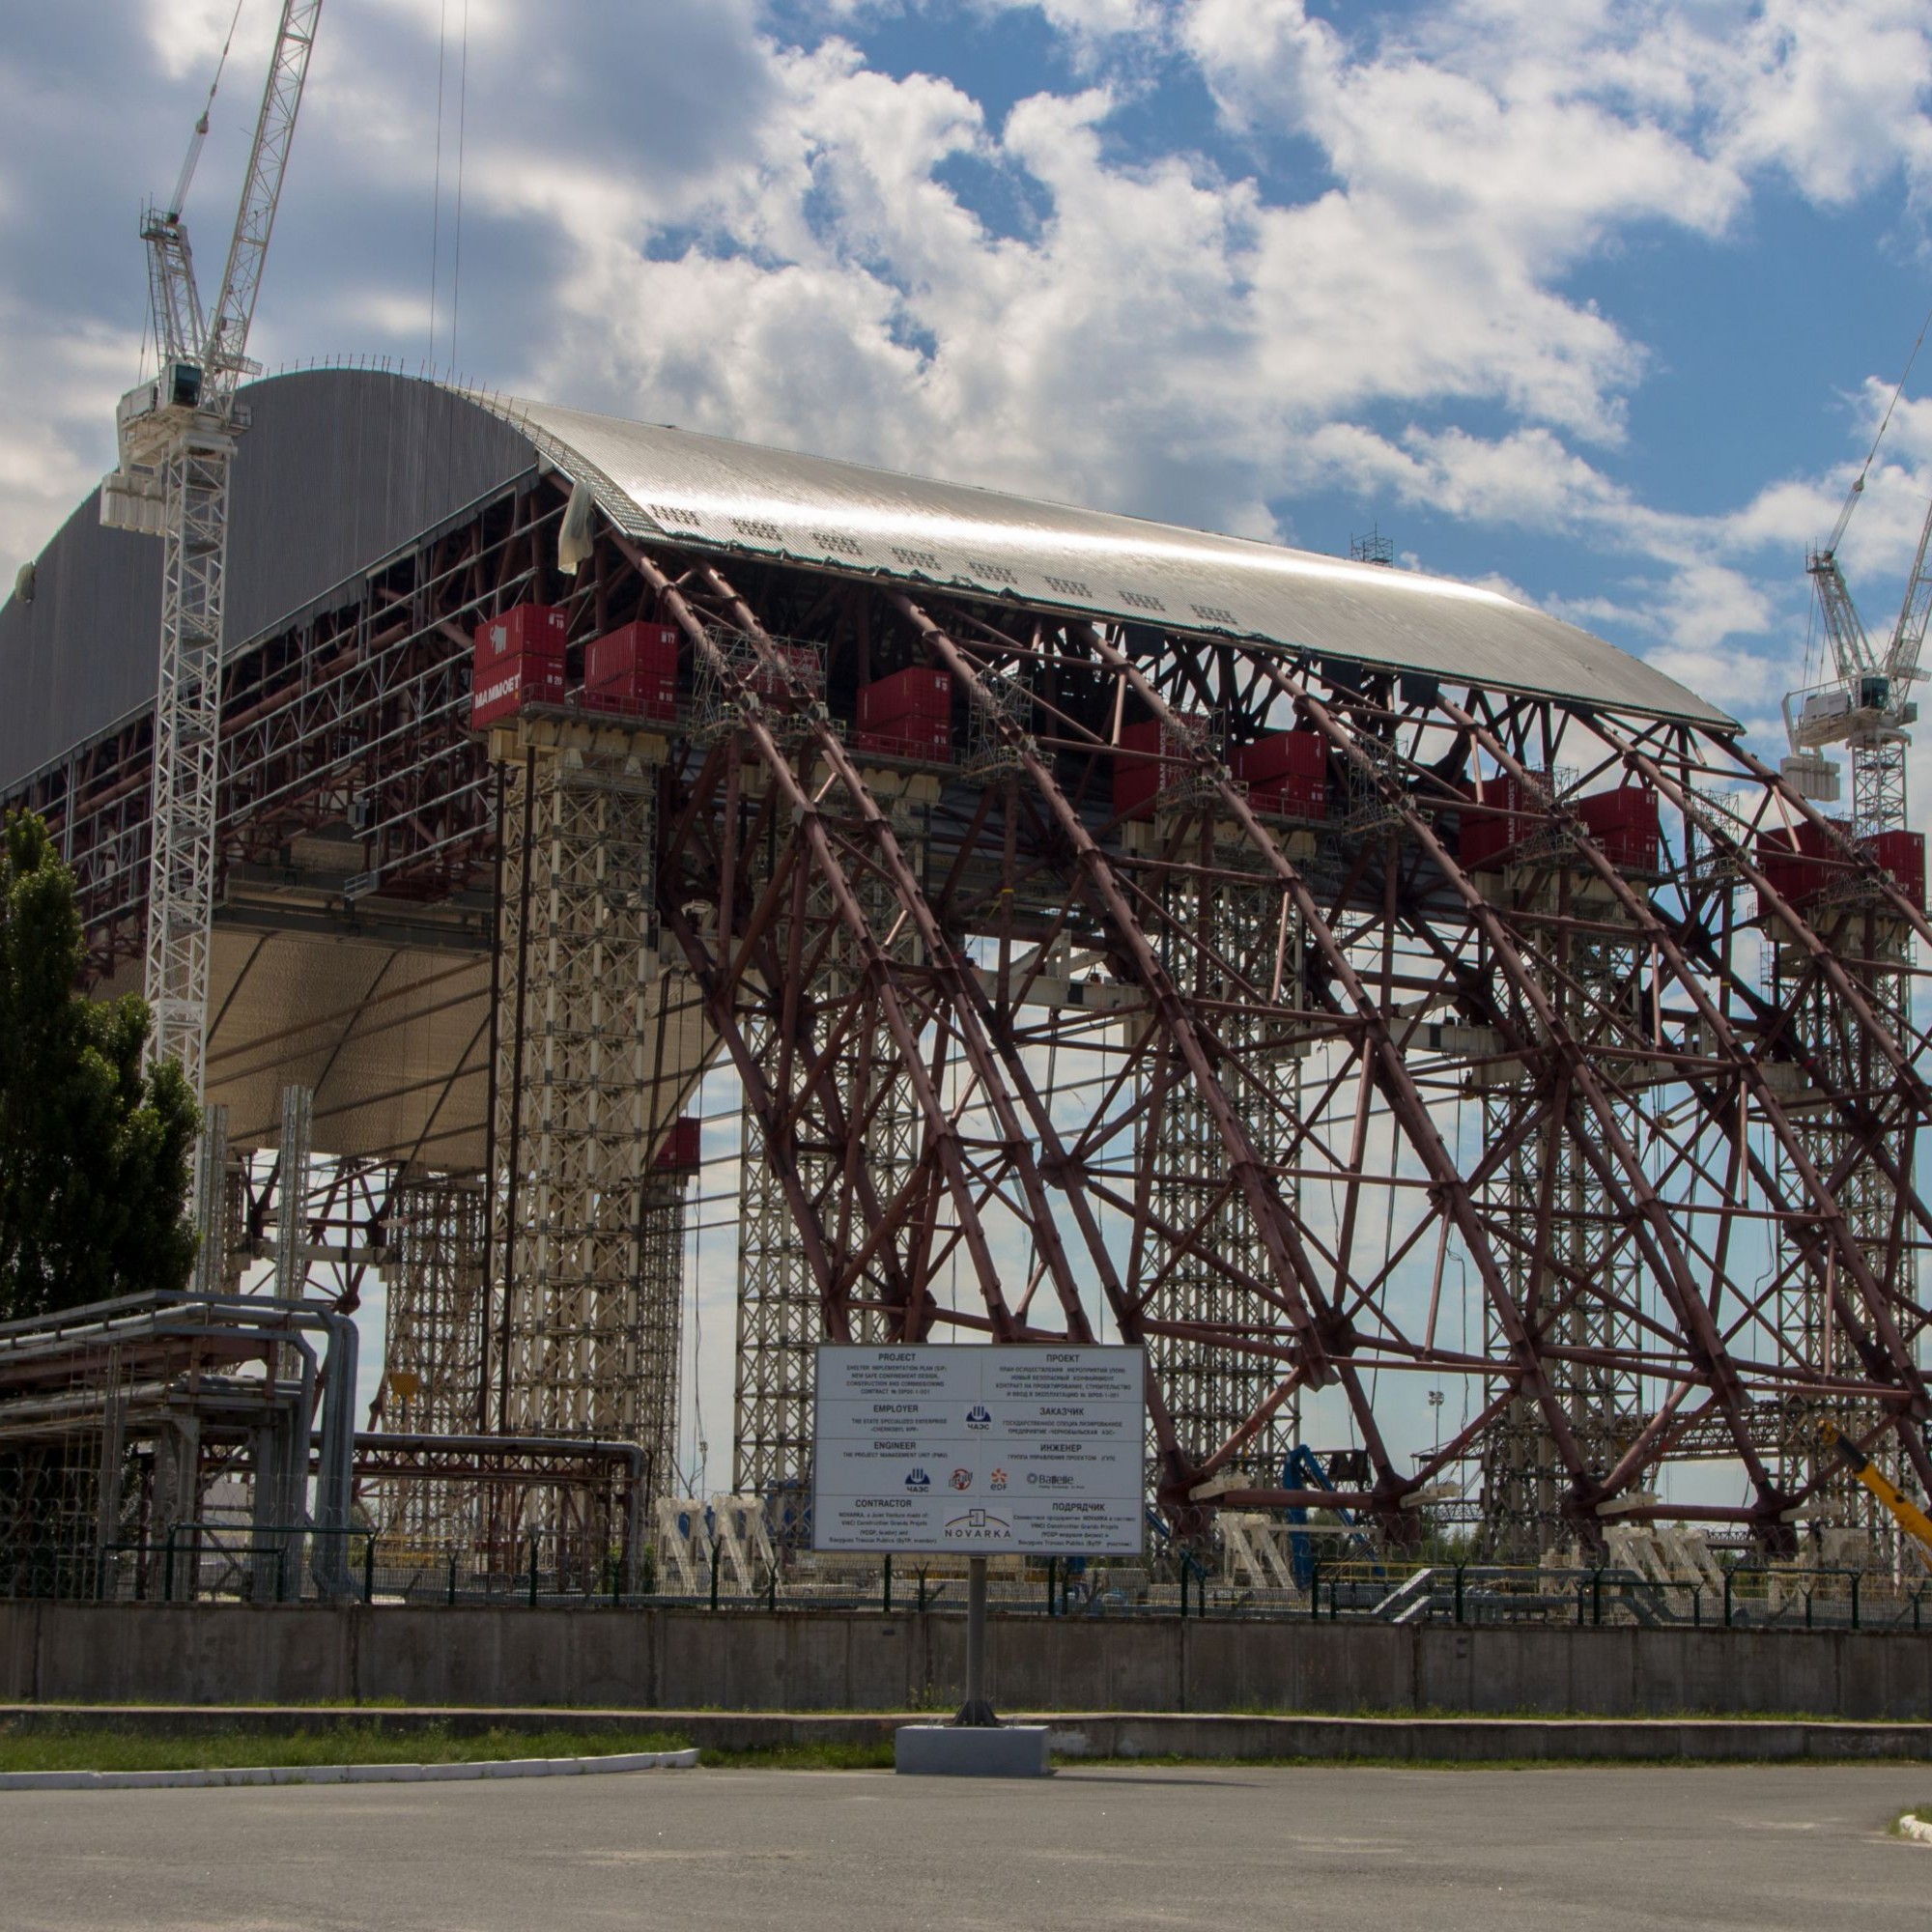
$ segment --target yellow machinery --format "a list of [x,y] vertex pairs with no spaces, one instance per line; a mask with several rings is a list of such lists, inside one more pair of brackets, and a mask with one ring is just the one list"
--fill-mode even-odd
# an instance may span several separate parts
[[1820,1446],[1834,1452],[1861,1483],[1884,1504],[1904,1530],[1915,1551],[1928,1569],[1932,1571],[1932,1520],[1894,1486],[1863,1452],[1842,1435],[1835,1423],[1828,1419],[1819,1428]]

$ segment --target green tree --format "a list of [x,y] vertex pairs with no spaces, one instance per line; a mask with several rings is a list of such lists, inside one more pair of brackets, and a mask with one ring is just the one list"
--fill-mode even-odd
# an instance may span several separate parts
[[74,881],[36,814],[9,813],[0,859],[0,1319],[20,1319],[115,1295],[185,1287],[197,1243],[185,1213],[199,1110],[177,1063],[167,1060],[144,1074],[139,1064],[152,1020],[138,995],[97,1004],[76,989],[85,949]]

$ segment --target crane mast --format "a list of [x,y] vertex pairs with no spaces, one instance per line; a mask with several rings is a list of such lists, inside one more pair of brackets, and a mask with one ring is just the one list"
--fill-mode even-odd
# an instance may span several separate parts
[[[215,872],[220,696],[231,472],[237,439],[248,425],[235,389],[250,372],[246,344],[323,0],[285,0],[236,223],[212,319],[202,307],[180,203],[207,127],[203,117],[172,208],[146,213],[140,233],[147,245],[158,375],[124,396],[117,412],[118,469],[102,482],[101,519],[108,526],[160,535],[163,542],[162,604],[154,748],[152,827],[144,989],[155,1018],[148,1057],[177,1059],[199,1102],[204,1093],[210,940]],[[198,1162],[195,1217],[200,1226],[212,1210],[204,1162]]]

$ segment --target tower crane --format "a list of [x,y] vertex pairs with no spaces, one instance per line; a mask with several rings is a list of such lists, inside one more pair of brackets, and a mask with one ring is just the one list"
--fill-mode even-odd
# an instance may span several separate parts
[[1920,532],[1898,620],[1881,653],[1873,644],[1856,609],[1837,557],[1837,550],[1862,493],[1872,458],[1868,456],[1826,545],[1805,560],[1836,675],[1824,683],[1786,696],[1783,712],[1791,753],[1783,771],[1802,795],[1828,801],[1836,797],[1836,773],[1823,756],[1823,747],[1843,742],[1851,753],[1853,777],[1853,832],[1859,838],[1906,829],[1906,753],[1918,708],[1911,698],[1932,607],[1932,576],[1928,576],[1928,547],[1932,547],[1932,506]]
[[[146,245],[157,375],[124,395],[117,409],[118,467],[102,482],[99,512],[104,525],[163,538],[162,602],[153,764],[152,833],[144,988],[154,1018],[148,1057],[177,1059],[199,1103],[203,1095],[216,820],[221,662],[231,473],[237,440],[248,427],[248,409],[236,398],[240,382],[260,370],[246,355],[248,337],[323,0],[284,0],[229,250],[212,310],[203,304],[182,209],[209,127],[203,112],[169,207],[145,211],[140,232]],[[209,1213],[206,1160],[197,1163],[196,1225]]]

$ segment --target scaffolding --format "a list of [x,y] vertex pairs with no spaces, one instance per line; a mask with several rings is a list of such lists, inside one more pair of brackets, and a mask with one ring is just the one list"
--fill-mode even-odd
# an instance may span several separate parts
[[[1514,1300],[1550,1350],[1545,1378],[1591,1477],[1605,1477],[1636,1437],[1645,1413],[1639,1370],[1642,1269],[1587,1143],[1599,1130],[1569,1093],[1534,1086],[1518,1061],[1504,1061],[1479,1077],[1486,1147],[1505,1151],[1483,1193],[1497,1227],[1519,1236],[1498,1245]],[[1548,950],[1547,980],[1565,1027],[1592,1053],[1611,1119],[1630,1146],[1640,1146],[1645,1053],[1657,1046],[1643,979],[1648,954],[1608,893],[1555,847],[1497,873],[1502,906],[1522,914],[1525,945]],[[1535,1400],[1518,1391],[1483,1438],[1480,1549],[1492,1561],[1533,1561],[1575,1545],[1576,1530],[1563,1512],[1571,1481]],[[1506,1352],[1496,1313],[1486,1315],[1490,1350]],[[1530,1118],[1548,1104],[1540,1127]]]
[[[540,733],[505,745],[499,943],[502,972],[496,1084],[497,1162],[491,1247],[500,1269],[499,1322],[494,1341],[497,1426],[509,1435],[586,1437],[636,1443],[659,1454],[674,1439],[682,1235],[666,1243],[660,1183],[646,1174],[653,1144],[655,999],[659,990],[652,823],[663,739],[603,727]],[[492,1526],[497,1541],[556,1527],[535,1521]]]
[[[461,1435],[477,1430],[484,1397],[484,1325],[488,1253],[487,1193],[480,1177],[423,1174],[400,1180],[391,1196],[383,1385],[375,1407],[386,1431],[403,1434]],[[452,1536],[466,1541],[475,1532],[470,1517],[475,1486],[418,1482],[385,1486],[371,1496],[372,1512],[386,1534],[420,1539]]]
[[[1785,1077],[1794,1136],[1805,1161],[1831,1183],[1869,1271],[1906,1310],[1917,1305],[1917,1247],[1906,1236],[1901,1198],[1886,1167],[1911,1173],[1914,1138],[1910,1124],[1889,1126],[1870,1138],[1841,1111],[1823,1104],[1826,1090],[1856,1095],[1867,1113],[1883,1112],[1883,1071],[1870,1036],[1815,966],[1801,937],[1772,914],[1763,923],[1761,962],[1770,1000],[1792,1014],[1793,1061]],[[1816,1484],[1820,1499],[1808,1516],[1816,1545],[1834,1564],[1895,1570],[1901,1555],[1895,1520],[1864,1488],[1839,1479],[1836,1459],[1818,1437],[1827,1419],[1853,1440],[1869,1439],[1882,1426],[1878,1405],[1827,1397],[1787,1402],[1777,1413],[1775,1451],[1782,1478],[1794,1492]],[[1774,1258],[1779,1344],[1804,1371],[1843,1383],[1861,1380],[1861,1332],[1838,1316],[1838,1306],[1857,1307],[1856,1290],[1799,1226],[1781,1222]],[[1905,1037],[1912,961],[1912,931],[1863,880],[1828,887],[1809,918],[1874,1013],[1899,1037]],[[1854,760],[1861,822],[1872,791],[1902,815],[1902,769],[1885,745]],[[1802,1200],[1805,1190],[1790,1149],[1778,1147],[1777,1182],[1786,1199]]]
[[[1149,1352],[1179,1435],[1198,1456],[1216,1450],[1265,1406],[1281,1376],[1268,1362],[1236,1353],[1225,1345],[1246,1321],[1238,1276],[1263,1277],[1269,1269],[1268,1250],[1252,1203],[1230,1179],[1227,1149],[1213,1114],[1170,1044],[1143,1059],[1136,1163],[1151,1176],[1151,1207],[1142,1274],[1151,1282]],[[1235,1116],[1283,1209],[1297,1213],[1300,1191],[1293,1174],[1293,1147],[1301,1121],[1302,1032],[1288,1013],[1298,1003],[1305,961],[1302,923],[1278,883],[1265,874],[1228,825],[1203,816],[1195,842],[1170,813],[1153,821],[1153,848],[1191,843],[1179,856],[1202,862],[1164,872],[1157,944],[1163,966],[1191,999],[1212,1010],[1220,1048],[1236,1074],[1228,1091]],[[1276,1405],[1221,1471],[1223,1479],[1260,1488],[1277,1487],[1301,1431],[1298,1392]],[[1157,1443],[1149,1435],[1149,1492],[1161,1481]]]
[[[733,1485],[738,1496],[763,1496],[773,1533],[787,1550],[808,1541],[816,1345],[826,1338],[823,1301],[781,1166],[767,1157],[762,1127],[749,1094],[741,1109],[736,1354],[734,1368]],[[833,935],[810,999],[799,1002],[787,1034],[782,989],[768,991],[765,1009],[751,1016],[746,1035],[765,1086],[777,1092],[805,1065],[831,1087],[835,1114],[862,1126],[866,1179],[873,1200],[892,1201],[910,1181],[918,1159],[920,1118],[903,1067],[878,1022],[845,1029],[838,1043],[827,1042],[830,1007],[857,987],[864,973],[847,935],[838,930],[829,890],[817,880],[806,891],[794,916],[801,929]],[[821,1239],[836,1254],[863,1243],[863,1191],[852,1185],[835,1143],[803,1134],[792,1156],[799,1186],[819,1221]],[[895,1243],[883,1244],[851,1301],[850,1339],[882,1344],[906,1332],[895,1264]],[[856,895],[876,944],[895,961],[915,962],[918,948],[891,892],[872,875],[856,881]],[[900,797],[889,806],[895,831],[918,864],[923,827],[923,809]],[[773,942],[783,950],[793,937],[781,921]]]

